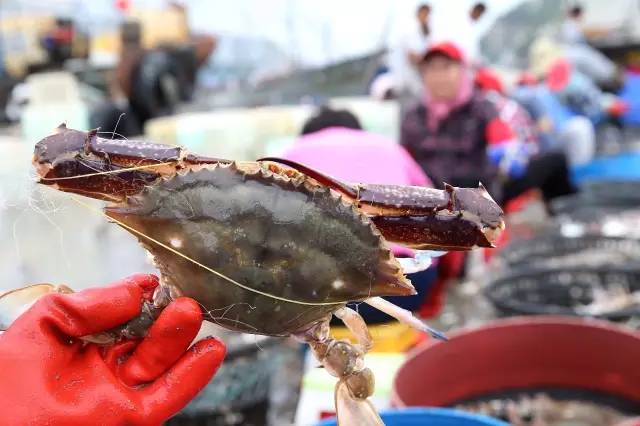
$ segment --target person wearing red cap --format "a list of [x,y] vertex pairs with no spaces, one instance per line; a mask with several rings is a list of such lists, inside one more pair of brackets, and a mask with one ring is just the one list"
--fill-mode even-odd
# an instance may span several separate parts
[[568,105],[552,88],[561,89],[560,80],[565,71],[561,68],[562,72],[552,76],[547,80],[539,83],[531,76],[525,75],[511,91],[509,95],[525,108],[536,124],[541,151],[559,151],[565,153],[571,166],[577,166],[585,164],[592,160],[595,154],[596,146],[596,137],[594,123],[588,118],[579,114]]
[[401,142],[418,162],[436,185],[442,187],[444,182],[457,186],[475,186],[481,181],[490,188],[490,192],[495,194],[500,190],[493,185],[497,174],[497,169],[491,165],[485,154],[487,145],[486,130],[490,121],[498,118],[496,109],[481,96],[480,92],[475,90],[472,71],[466,66],[462,52],[458,46],[450,42],[443,42],[431,46],[422,59],[420,68],[425,88],[423,100],[405,114],[401,127]]
[[[492,122],[488,128],[489,140],[496,140],[502,142],[489,145],[488,151],[489,157],[499,166],[503,184],[502,188],[504,199],[509,200],[530,189],[535,188],[541,189],[545,200],[573,191],[569,182],[568,158],[565,152],[545,150],[540,144],[541,133],[540,128],[536,128],[533,118],[526,109],[515,100],[506,96],[502,82],[498,74],[487,68],[482,68],[477,71],[475,81],[478,88],[483,91],[487,99],[494,105],[498,112],[501,120]],[[508,128],[503,123],[509,124]]]
[[[569,182],[566,164],[551,167],[556,173],[529,173],[535,170],[545,170],[545,167],[531,167],[526,158],[523,164],[509,160],[505,167],[505,158],[509,159],[514,147],[523,146],[518,139],[519,132],[514,129],[484,92],[474,85],[474,74],[466,62],[461,50],[450,41],[433,45],[426,53],[421,64],[421,69],[425,90],[424,100],[408,111],[403,118],[401,129],[401,142],[413,156],[436,185],[442,187],[445,182],[455,186],[476,186],[481,181],[496,199],[504,202],[533,187],[541,188],[546,199],[574,192]],[[535,161],[540,164],[548,161],[541,159]],[[518,185],[506,185],[516,181]],[[524,158],[520,155],[513,158]]]
[[572,63],[567,59],[561,58],[554,62],[550,67],[546,76],[546,85],[564,104],[577,114],[587,117],[596,125],[612,120],[614,121],[627,110],[628,105],[615,95],[604,93],[588,75],[582,72]]
[[475,78],[475,82],[477,86],[484,90],[489,90],[502,94],[506,93],[505,92],[504,86],[499,76],[492,69],[485,67],[481,67],[476,71]]
[[176,298],[163,310],[142,339],[126,339],[107,346],[89,342],[82,337],[96,335],[139,319],[143,301],[149,301],[159,281],[154,275],[136,274],[105,287],[94,288],[71,294],[51,293],[42,296],[17,318],[9,318],[5,309],[0,317],[0,329],[7,329],[0,336],[0,391],[3,407],[0,425],[79,425],[159,425],[182,409],[212,378],[225,357],[225,345],[215,338],[207,338],[191,345],[198,334],[202,323],[202,313],[197,301],[184,297]]

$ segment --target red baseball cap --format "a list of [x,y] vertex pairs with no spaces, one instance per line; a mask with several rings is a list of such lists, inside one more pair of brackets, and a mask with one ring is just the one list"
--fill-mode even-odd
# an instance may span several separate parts
[[491,70],[487,68],[483,67],[477,71],[475,77],[475,81],[476,85],[482,89],[487,91],[491,90],[504,94],[504,87],[500,78],[498,74]]
[[546,79],[547,86],[553,91],[557,92],[562,90],[566,87],[569,82],[572,70],[572,66],[567,60],[563,59],[559,59],[551,66],[547,74]]
[[442,42],[431,45],[423,57],[422,62],[426,61],[431,57],[435,55],[442,55],[456,61],[460,62],[464,62],[464,56],[460,48],[455,44],[451,42]]

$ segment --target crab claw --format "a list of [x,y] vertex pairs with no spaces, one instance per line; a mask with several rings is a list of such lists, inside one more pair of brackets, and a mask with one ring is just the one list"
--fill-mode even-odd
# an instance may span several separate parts
[[503,211],[480,182],[478,188],[460,188],[444,183],[444,190],[423,187],[371,184],[355,184],[341,181],[304,165],[290,160],[269,157],[258,160],[283,164],[315,180],[320,184],[340,193],[345,199],[349,200],[362,212],[370,217],[378,230],[387,241],[407,246],[415,249],[448,251],[455,250],[469,250],[476,247],[494,247],[494,243],[504,228]]
[[347,379],[343,379],[336,384],[335,393],[335,404],[338,423],[341,426],[384,426],[384,423],[378,414],[372,403],[367,399],[360,399],[353,396],[350,391],[346,382]]

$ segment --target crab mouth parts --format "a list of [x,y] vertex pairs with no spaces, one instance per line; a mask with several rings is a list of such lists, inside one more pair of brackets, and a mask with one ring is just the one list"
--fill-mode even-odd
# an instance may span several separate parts
[[36,157],[33,157],[32,163],[35,169],[37,175],[39,179],[38,182],[41,183],[47,183],[46,180],[50,172],[53,168],[51,164],[47,162],[39,162]]
[[495,243],[502,232],[506,227],[504,220],[501,220],[497,227],[493,227],[487,226],[481,231],[487,240],[491,247],[495,247]]

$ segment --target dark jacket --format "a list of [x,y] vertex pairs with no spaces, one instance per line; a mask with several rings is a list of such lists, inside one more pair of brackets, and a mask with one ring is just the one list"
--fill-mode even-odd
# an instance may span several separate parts
[[476,92],[467,103],[455,109],[440,123],[434,132],[427,127],[427,106],[420,104],[409,110],[403,118],[401,129],[401,143],[409,152],[438,187],[442,187],[443,182],[462,187],[476,187],[480,181],[494,194],[499,188],[496,181],[497,169],[490,162],[487,156],[487,128],[490,122],[499,118],[496,107],[480,93]]

